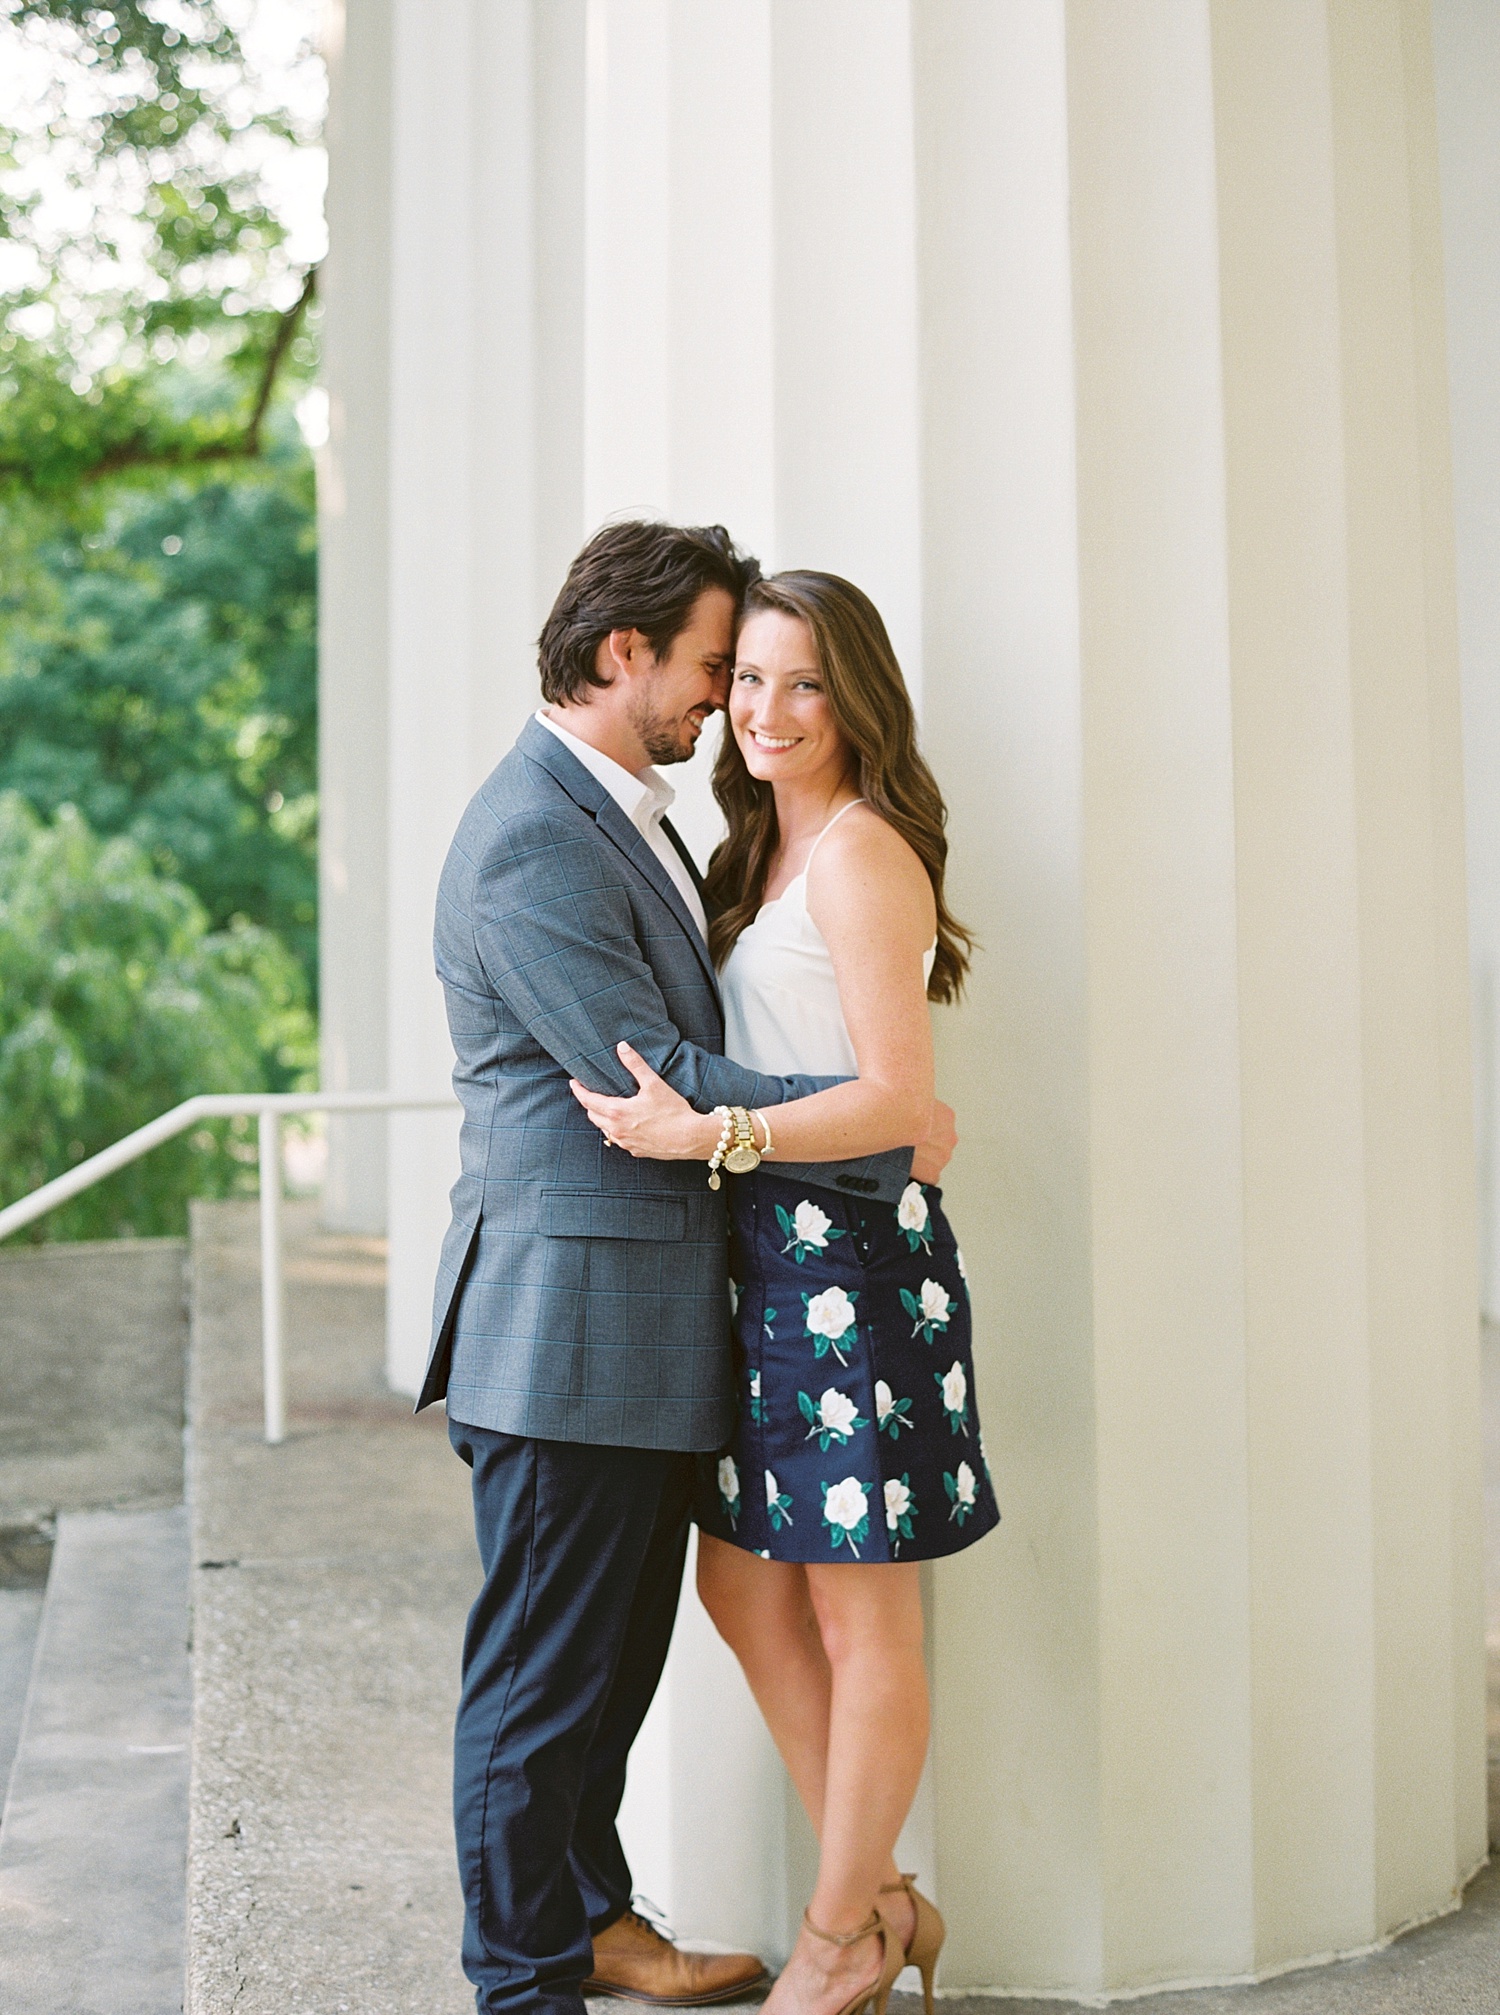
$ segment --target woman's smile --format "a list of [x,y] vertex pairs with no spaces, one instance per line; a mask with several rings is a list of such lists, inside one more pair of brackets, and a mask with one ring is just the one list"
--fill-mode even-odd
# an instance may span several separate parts
[[805,784],[829,768],[840,777],[848,766],[848,748],[834,720],[809,629],[803,620],[772,609],[752,613],[741,626],[729,697],[731,725],[750,773],[766,782]]

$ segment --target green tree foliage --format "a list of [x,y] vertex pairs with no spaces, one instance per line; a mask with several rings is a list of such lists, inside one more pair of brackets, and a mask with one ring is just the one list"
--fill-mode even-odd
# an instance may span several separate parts
[[[0,1199],[21,1194],[196,1090],[276,1088],[310,1078],[315,927],[315,560],[311,460],[291,421],[291,402],[316,368],[315,268],[292,245],[272,192],[293,148],[316,139],[315,64],[283,52],[259,75],[216,0],[0,0],[0,65],[22,78],[15,131],[0,131]],[[163,1150],[37,1225],[39,1238],[176,1229],[188,1194],[221,1194],[246,1178],[233,1127],[213,1127]]]
[[[192,892],[157,873],[141,848],[128,838],[99,840],[72,808],[44,823],[16,793],[0,794],[0,1203],[11,1201],[197,1091],[287,1088],[311,1068],[313,1040],[299,967],[273,935],[245,924],[214,933]],[[33,1226],[34,1238],[139,1235],[180,1231],[191,1195],[224,1195],[254,1183],[252,1157],[242,1122],[206,1125],[161,1147]]]
[[0,788],[17,790],[44,816],[74,804],[97,833],[130,835],[161,873],[190,885],[219,931],[240,917],[277,931],[311,977],[316,957],[315,534],[310,470],[306,455],[288,452],[232,482],[174,483],[120,501],[102,533],[85,534],[59,524],[41,554],[56,591],[46,618],[15,626],[9,670],[0,676]]
[[[297,330],[314,290],[314,275],[288,266],[285,227],[267,198],[256,141],[310,138],[286,114],[252,103],[240,41],[212,0],[176,0],[171,9],[80,0],[11,0],[2,8],[17,49],[48,52],[52,85],[43,118],[26,131],[0,135],[0,238],[10,241],[24,278],[9,292],[0,347],[7,368],[0,384],[0,486],[77,511],[82,488],[126,471],[217,462],[256,455],[278,376],[286,365],[312,361],[297,352]],[[166,367],[185,359],[214,362],[208,398]],[[65,227],[41,191],[61,185],[71,196]]]

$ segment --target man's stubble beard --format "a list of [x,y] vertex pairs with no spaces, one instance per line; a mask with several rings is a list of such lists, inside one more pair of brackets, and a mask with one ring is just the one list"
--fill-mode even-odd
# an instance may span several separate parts
[[652,697],[648,690],[637,698],[631,708],[629,716],[632,727],[638,736],[649,762],[654,766],[666,766],[688,760],[696,753],[696,738],[683,747],[681,725],[656,712],[652,704]]

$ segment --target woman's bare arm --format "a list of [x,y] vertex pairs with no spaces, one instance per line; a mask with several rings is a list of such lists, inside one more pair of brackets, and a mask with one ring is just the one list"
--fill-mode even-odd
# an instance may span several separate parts
[[[828,945],[859,1073],[855,1079],[774,1109],[775,1158],[793,1162],[836,1161],[923,1141],[930,1130],[934,1107],[934,1068],[923,962],[936,928],[931,884],[914,850],[883,820],[863,806],[851,810],[816,850],[807,889],[808,910]],[[576,1084],[573,1089],[600,1129],[633,1154],[658,1159],[709,1158],[718,1139],[720,1122],[693,1109],[621,1049],[643,1090],[629,1101],[601,1097]]]

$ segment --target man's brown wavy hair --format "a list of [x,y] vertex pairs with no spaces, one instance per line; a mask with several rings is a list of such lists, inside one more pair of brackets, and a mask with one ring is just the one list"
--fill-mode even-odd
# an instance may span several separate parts
[[[745,592],[741,620],[766,609],[802,620],[810,632],[830,711],[853,756],[855,781],[864,800],[909,842],[927,869],[936,902],[938,948],[928,986],[929,999],[950,1003],[960,995],[974,940],[948,909],[944,897],[946,811],[938,786],[918,747],[914,714],[901,671],[879,611],[860,589],[836,575],[796,569],[756,581]],[[752,777],[727,722],[713,776],[713,790],[728,822],[729,834],[714,852],[706,879],[712,955],[719,966],[760,907],[779,836],[772,786]]]

